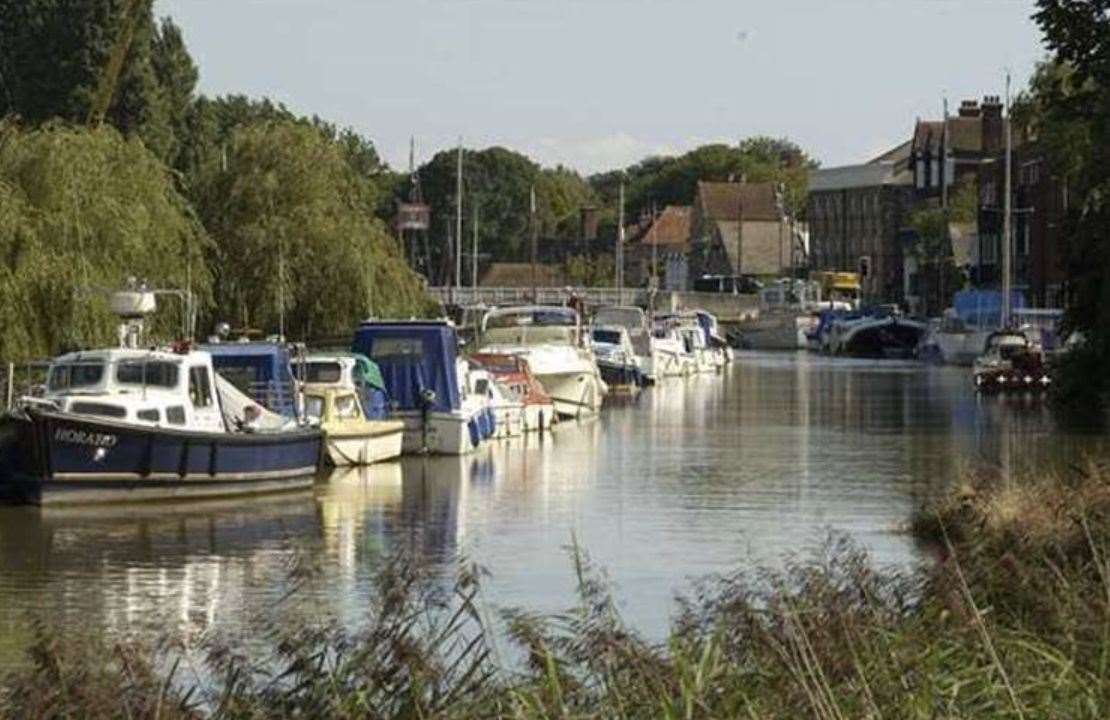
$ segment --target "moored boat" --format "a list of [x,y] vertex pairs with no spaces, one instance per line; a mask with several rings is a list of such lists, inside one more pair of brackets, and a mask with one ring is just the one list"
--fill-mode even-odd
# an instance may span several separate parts
[[641,308],[634,306],[612,306],[600,308],[593,316],[594,327],[609,326],[621,326],[627,331],[638,369],[645,384],[654,384],[659,378],[678,372],[669,372],[670,359],[652,332],[646,313]]
[[56,358],[50,365],[45,386],[35,397],[24,398],[2,419],[4,444],[0,452],[0,493],[15,501],[45,504],[165,499],[186,496],[213,496],[290,489],[311,485],[323,452],[320,430],[263,409],[214,372],[212,355],[183,343],[168,349],[142,349],[143,318],[155,310],[154,293],[143,289],[114,294],[111,304],[124,322],[120,334],[122,347],[69,353]]
[[470,360],[485,369],[523,404],[522,419],[522,431],[527,432],[541,432],[549,429],[558,419],[552,399],[532,374],[526,359],[520,356],[506,353],[477,353],[470,356]]
[[1051,379],[1044,362],[1043,351],[1019,330],[1002,330],[991,334],[987,339],[985,352],[975,361],[973,368],[973,382],[978,391],[984,393],[1011,392],[1044,392],[1051,384]]
[[404,423],[398,420],[372,419],[367,418],[359,395],[354,387],[337,386],[327,383],[306,383],[302,388],[306,418],[317,421],[324,432],[328,457],[334,466],[365,465],[396,458],[401,455],[404,430]]
[[642,372],[627,329],[619,325],[595,325],[590,330],[591,344],[597,359],[598,370],[612,393],[628,395],[638,394],[642,386],[646,384],[645,376]]
[[427,320],[387,321],[369,320],[359,326],[353,340],[353,350],[367,356],[378,365],[392,404],[392,417],[404,423],[403,452],[408,453],[424,452],[453,455],[467,454],[477,448],[488,435],[485,406],[464,405],[457,355],[459,342],[453,324],[446,320]]
[[608,389],[599,372],[594,354],[585,341],[579,315],[573,308],[555,306],[523,306],[495,309],[483,318],[478,352],[519,354],[527,359],[532,372],[552,398],[558,415],[567,418],[581,418],[597,414]]

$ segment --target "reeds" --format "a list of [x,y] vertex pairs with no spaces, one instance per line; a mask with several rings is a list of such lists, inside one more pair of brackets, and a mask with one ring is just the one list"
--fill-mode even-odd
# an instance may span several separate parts
[[672,629],[664,643],[650,643],[623,622],[604,575],[576,545],[569,552],[579,595],[573,607],[552,616],[511,610],[489,623],[478,603],[481,571],[467,564],[445,591],[425,576],[419,564],[397,556],[382,563],[364,628],[354,633],[332,623],[268,630],[274,654],[261,661],[219,646],[207,647],[204,683],[186,682],[169,647],[59,641],[39,625],[28,668],[7,680],[0,696],[0,714],[10,717],[253,718],[292,717],[381,718],[876,718],[1102,718],[1110,714],[1110,473],[1092,464],[1065,476],[1013,480],[975,476],[915,518],[914,535],[935,547],[940,560],[911,572],[878,570],[862,550],[847,538],[832,535],[817,552],[785,562],[781,570],[746,571],[704,579],[678,600]]

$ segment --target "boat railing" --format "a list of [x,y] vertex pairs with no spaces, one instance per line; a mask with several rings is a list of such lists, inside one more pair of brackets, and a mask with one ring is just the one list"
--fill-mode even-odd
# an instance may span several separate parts
[[5,408],[11,410],[20,398],[33,395],[40,389],[45,386],[50,365],[50,360],[28,360],[17,363],[13,362],[3,363],[0,367],[0,382],[4,388]]

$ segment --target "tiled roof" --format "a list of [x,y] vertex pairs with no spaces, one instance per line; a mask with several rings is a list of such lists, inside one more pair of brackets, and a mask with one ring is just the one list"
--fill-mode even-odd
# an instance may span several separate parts
[[691,208],[687,206],[667,206],[659,216],[652,222],[635,226],[632,233],[626,228],[626,242],[639,242],[646,245],[671,246],[686,246],[689,242],[691,231]]
[[[492,263],[480,278],[480,285],[484,287],[532,287],[531,263]],[[536,282],[539,287],[560,287],[565,285],[565,276],[562,266],[537,263],[536,268]]]
[[[951,151],[977,153],[982,151],[982,117],[970,117],[952,116],[947,119],[948,143]],[[930,151],[933,155],[939,153],[943,141],[945,121],[918,121],[914,129],[913,150],[920,152]]]
[[755,220],[778,221],[780,217],[775,196],[775,187],[773,183],[734,183],[698,181],[698,201],[708,218],[715,220],[736,220],[743,216],[743,220]]

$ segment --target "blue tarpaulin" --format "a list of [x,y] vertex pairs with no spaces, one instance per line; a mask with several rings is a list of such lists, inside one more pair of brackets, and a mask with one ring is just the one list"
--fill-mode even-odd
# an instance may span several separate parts
[[352,350],[365,355],[377,364],[391,400],[402,410],[419,410],[424,408],[426,391],[431,390],[435,395],[428,409],[446,412],[459,409],[461,405],[456,364],[458,342],[455,327],[441,322],[381,323],[368,322],[360,326],[354,336]]
[[[1001,311],[1003,296],[1000,290],[965,290],[955,293],[953,303],[954,308],[957,314],[966,324],[982,328],[999,327],[1001,323]],[[1025,307],[1025,299],[1021,291],[1011,290],[1011,309],[1021,309]]]
[[295,416],[294,382],[292,377],[289,351],[285,345],[265,342],[201,344],[198,348],[211,354],[215,371],[268,410],[290,417]]

